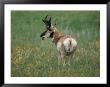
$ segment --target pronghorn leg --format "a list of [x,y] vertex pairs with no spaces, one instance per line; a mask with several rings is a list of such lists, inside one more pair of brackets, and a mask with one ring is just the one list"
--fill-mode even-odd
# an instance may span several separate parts
[[60,65],[61,61],[61,56],[59,54],[58,59],[58,65]]
[[70,61],[71,57],[69,56],[65,56],[63,62],[63,64],[71,66],[70,65]]
[[64,57],[64,56],[63,52],[61,55],[61,60],[64,67],[66,65]]
[[74,53],[73,51],[73,55],[72,53],[69,57],[68,55],[68,60],[67,64],[70,65],[71,60],[73,59]]
[[73,56],[68,56],[67,61],[67,65],[71,66],[70,65],[70,60],[72,57]]
[[63,66],[67,65],[66,64],[65,59],[63,57],[62,60]]
[[61,52],[59,50],[58,60],[58,64],[59,66],[62,62],[62,59]]

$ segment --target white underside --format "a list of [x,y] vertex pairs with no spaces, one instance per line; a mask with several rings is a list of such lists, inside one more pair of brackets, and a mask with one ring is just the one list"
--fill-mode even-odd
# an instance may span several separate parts
[[[75,40],[71,38],[68,38],[64,40],[63,44],[65,48],[66,52],[68,52],[69,50],[69,52],[73,51],[74,47],[76,47],[77,44]],[[70,43],[71,41],[71,45]]]
[[[62,42],[59,41],[57,44],[57,47],[58,51],[63,51],[62,48],[62,44],[66,52],[72,52],[75,48],[77,45],[77,43],[75,39],[71,38],[67,38]],[[71,45],[70,43],[71,40]]]

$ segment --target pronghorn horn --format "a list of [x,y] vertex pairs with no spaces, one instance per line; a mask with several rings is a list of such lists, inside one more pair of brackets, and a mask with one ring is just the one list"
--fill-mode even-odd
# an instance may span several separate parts
[[49,22],[51,23],[51,18],[50,16]]
[[46,15],[45,20],[47,19],[48,15]]
[[48,20],[48,16],[47,14],[44,19],[41,20],[45,23],[45,24],[48,30],[49,30],[49,29],[51,26],[51,16]]
[[48,21],[47,20],[48,15],[46,15],[45,19],[42,19],[42,20],[44,23]]

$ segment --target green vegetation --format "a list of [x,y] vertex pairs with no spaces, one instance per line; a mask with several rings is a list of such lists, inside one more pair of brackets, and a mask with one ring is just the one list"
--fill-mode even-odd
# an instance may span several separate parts
[[[60,76],[83,77],[95,77],[100,76],[100,12],[98,11],[12,11],[11,14],[11,76],[14,77],[51,77],[49,76],[55,77]],[[40,35],[45,29],[45,27],[42,21],[42,18],[46,16],[47,14],[51,16],[52,18],[52,24],[56,23],[56,25],[60,32],[71,35],[76,38],[76,39],[78,43],[78,47],[74,55],[71,59],[71,65],[69,66],[61,66],[63,65],[58,66],[57,54],[57,50],[55,46],[51,41],[50,39],[41,40]]]

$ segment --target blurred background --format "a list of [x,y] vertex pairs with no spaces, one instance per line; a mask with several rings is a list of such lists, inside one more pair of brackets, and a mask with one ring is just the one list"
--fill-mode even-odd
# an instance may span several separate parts
[[[11,14],[11,76],[14,77],[61,77],[65,76],[78,77],[96,77],[100,76],[100,12],[98,11],[12,11]],[[43,40],[40,38],[40,34],[45,31],[45,27],[43,21],[42,23],[42,19],[47,15],[48,15],[52,17],[52,22],[53,26],[56,22],[56,26],[60,32],[73,36],[77,40],[78,44],[78,47],[74,55],[71,59],[71,65],[69,66],[61,66],[63,65],[58,66],[58,55],[56,47],[52,42],[51,39],[47,39]]]

